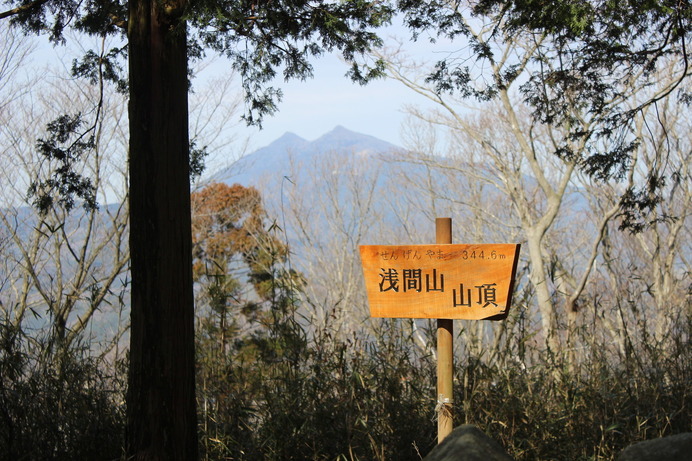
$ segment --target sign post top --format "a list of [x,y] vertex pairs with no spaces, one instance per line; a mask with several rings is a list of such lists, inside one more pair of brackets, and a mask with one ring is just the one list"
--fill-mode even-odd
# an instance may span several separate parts
[[377,317],[465,319],[485,319],[500,320],[506,318],[509,310],[520,246],[519,244],[437,244],[433,245],[363,245],[360,250],[371,315]]

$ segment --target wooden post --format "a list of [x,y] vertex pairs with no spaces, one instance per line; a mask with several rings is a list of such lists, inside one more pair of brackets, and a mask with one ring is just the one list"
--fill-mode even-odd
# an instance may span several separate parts
[[[437,394],[438,430],[438,445],[448,435],[452,432],[453,426],[453,319],[437,319]],[[436,244],[452,244],[452,223],[451,218],[436,218]]]
[[[437,319],[437,393],[438,443],[442,442],[453,430],[453,319],[480,320],[502,320],[507,317],[510,306],[520,247],[520,244],[452,244],[452,218],[436,218],[436,244],[411,245],[360,245],[360,251],[364,278],[370,304],[371,316],[385,318],[414,318]],[[418,267],[418,287],[406,285],[400,290],[399,273],[405,277],[412,267]],[[425,290],[420,286],[424,274]]]

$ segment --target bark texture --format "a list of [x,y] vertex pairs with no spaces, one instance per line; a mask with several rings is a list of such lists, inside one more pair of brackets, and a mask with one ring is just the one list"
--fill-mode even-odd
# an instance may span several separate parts
[[194,315],[192,286],[190,213],[187,54],[185,24],[178,20],[175,11],[182,11],[182,4],[174,5],[153,0],[134,0],[129,2],[129,62],[130,180],[132,300],[130,365],[126,443],[128,459],[147,460],[194,460],[198,457],[197,445],[194,371]]

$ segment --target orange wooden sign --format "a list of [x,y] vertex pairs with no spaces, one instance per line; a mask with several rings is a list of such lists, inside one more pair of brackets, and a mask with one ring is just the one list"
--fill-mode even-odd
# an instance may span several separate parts
[[510,306],[520,245],[516,244],[438,244],[395,246],[365,245],[360,247],[360,251],[371,315],[375,317],[406,318],[466,319],[480,319],[501,320],[507,317]]

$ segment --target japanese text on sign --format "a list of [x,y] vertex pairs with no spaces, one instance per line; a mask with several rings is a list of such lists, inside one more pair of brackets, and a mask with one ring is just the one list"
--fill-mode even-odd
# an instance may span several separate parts
[[506,316],[509,307],[519,246],[514,244],[489,244],[485,245],[424,245],[402,246],[361,246],[361,255],[367,291],[372,315],[379,317],[437,318],[466,318],[470,319],[495,318]]

